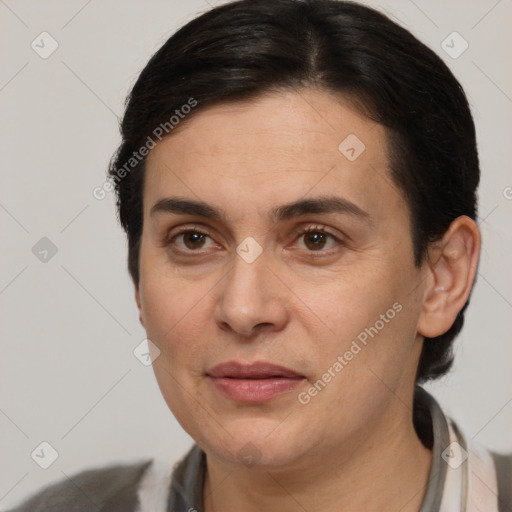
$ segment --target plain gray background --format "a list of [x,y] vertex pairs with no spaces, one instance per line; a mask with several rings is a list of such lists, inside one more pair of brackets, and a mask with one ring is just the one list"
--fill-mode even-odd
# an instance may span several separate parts
[[[156,455],[176,462],[193,442],[175,421],[161,396],[151,366],[144,366],[132,353],[146,336],[140,324],[126,267],[126,240],[116,220],[112,194],[100,201],[94,198],[91,191],[104,183],[107,164],[119,141],[118,122],[125,95],[150,56],[177,28],[219,2],[196,0],[137,1],[91,0],[54,1],[0,0],[1,48],[0,102],[2,135],[0,141],[2,163],[0,213],[2,233],[0,279],[1,323],[0,396],[0,506],[6,509],[37,488],[86,468],[114,462],[129,462]],[[428,388],[469,437],[495,450],[512,451],[512,298],[511,239],[512,179],[510,163],[512,88],[511,0],[446,1],[392,0],[366,3],[382,9],[426,43],[445,60],[466,89],[476,120],[482,168],[479,223],[484,237],[478,278],[462,335],[457,339],[455,371]],[[49,469],[41,469],[30,454],[41,453],[41,442],[48,442],[59,454]],[[52,40],[40,35],[44,30],[59,44],[56,51],[44,59],[30,46],[34,40],[41,52],[51,49]],[[46,236],[57,249],[55,255],[39,240]],[[442,47],[443,41],[451,47],[452,57]],[[470,46],[454,59],[466,44]]]

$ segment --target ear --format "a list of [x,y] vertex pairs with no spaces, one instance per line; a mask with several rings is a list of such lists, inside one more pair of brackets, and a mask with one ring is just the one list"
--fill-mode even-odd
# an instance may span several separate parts
[[427,263],[428,267],[428,275],[424,289],[423,304],[418,324],[418,333],[429,338],[440,336],[449,330],[453,324],[459,312],[464,306],[467,301],[474,282],[478,264],[481,244],[481,236],[477,224],[470,218],[466,216],[460,216],[454,220],[440,241],[433,243],[429,250]]
[[139,313],[139,320],[142,326],[145,327],[144,323],[142,310],[140,293],[139,284],[135,282],[135,298],[137,306]]

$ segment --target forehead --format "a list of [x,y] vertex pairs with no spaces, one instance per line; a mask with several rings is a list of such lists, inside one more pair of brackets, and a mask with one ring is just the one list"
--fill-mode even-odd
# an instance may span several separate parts
[[385,128],[360,114],[339,96],[322,91],[303,90],[268,94],[251,101],[222,104],[204,108],[153,148],[147,158],[144,198],[145,216],[158,200],[170,196],[180,196],[215,204],[224,209],[236,209],[239,213],[259,210],[261,214],[271,204],[276,206],[314,195],[330,195],[338,191],[363,209],[371,209],[375,211],[401,199],[389,176],[389,164]]

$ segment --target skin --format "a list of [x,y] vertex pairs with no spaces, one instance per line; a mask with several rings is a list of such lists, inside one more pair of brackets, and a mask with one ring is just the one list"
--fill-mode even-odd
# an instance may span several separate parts
[[[207,454],[204,505],[206,512],[226,510],[307,511],[419,511],[427,483],[433,454],[421,444],[412,424],[412,400],[417,366],[424,336],[434,337],[448,330],[471,291],[480,247],[480,235],[474,221],[464,216],[455,220],[443,238],[431,246],[429,256],[421,267],[414,266],[409,210],[403,195],[391,181],[385,129],[352,109],[348,102],[325,91],[309,89],[293,92],[273,92],[250,102],[223,104],[202,109],[163,140],[148,154],[144,197],[144,218],[140,257],[140,280],[135,289],[141,322],[160,353],[152,364],[163,396],[178,421]],[[219,394],[206,374],[214,365],[231,360],[243,362],[269,361],[292,369],[306,377],[297,388],[263,403],[238,403]],[[349,201],[368,214],[362,217],[348,213],[319,213],[272,222],[267,215],[272,208],[299,200],[334,195]],[[306,406],[297,399],[325,374],[364,329],[374,325],[397,302],[402,308]],[[169,196],[205,202],[225,213],[225,219],[216,220],[196,215],[150,210],[158,201]],[[350,162],[337,148],[349,134],[355,134],[367,146],[358,158]],[[236,247],[250,235],[263,249],[258,258],[250,264],[237,254]],[[247,465],[239,457],[250,445],[256,463]],[[301,235],[300,230],[324,228],[330,235]],[[207,236],[178,235],[180,229],[198,230]]]

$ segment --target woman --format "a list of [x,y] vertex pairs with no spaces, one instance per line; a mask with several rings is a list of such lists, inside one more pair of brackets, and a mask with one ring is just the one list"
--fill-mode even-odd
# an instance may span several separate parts
[[463,90],[442,60],[404,29],[376,11],[355,3],[323,0],[243,0],[215,8],[185,25],[151,58],[131,91],[122,124],[122,141],[108,172],[117,194],[120,221],[128,236],[128,265],[158,384],[171,411],[196,443],[174,470],[155,461],[86,471],[42,491],[15,510],[203,511],[240,510],[403,511],[510,510],[511,459],[469,442],[420,384],[445,374],[452,364],[451,344],[461,328],[478,263],[481,236],[475,220],[479,168],[473,120]]

